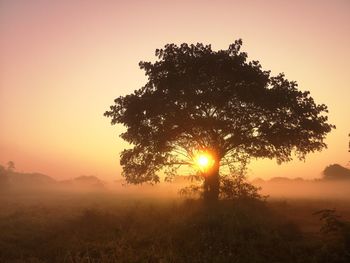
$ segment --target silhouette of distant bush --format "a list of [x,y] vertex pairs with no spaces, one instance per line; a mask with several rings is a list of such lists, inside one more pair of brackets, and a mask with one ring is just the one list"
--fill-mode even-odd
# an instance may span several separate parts
[[326,167],[323,172],[324,178],[326,180],[350,180],[350,169],[348,169],[338,164],[334,164]]

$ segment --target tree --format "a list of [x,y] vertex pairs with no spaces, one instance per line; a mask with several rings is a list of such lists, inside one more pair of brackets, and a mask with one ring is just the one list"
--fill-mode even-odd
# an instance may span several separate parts
[[350,169],[348,169],[338,164],[333,164],[326,167],[323,172],[323,179],[326,180],[350,180]]
[[141,61],[138,66],[145,71],[148,81],[143,87],[128,95],[118,97],[105,115],[111,119],[111,124],[123,124],[127,129],[120,137],[131,144],[133,148],[122,150],[120,162],[123,168],[123,175],[128,183],[138,184],[146,182],[155,183],[159,182],[159,172],[163,171],[168,177],[174,176],[183,166],[195,167],[197,162],[211,164],[197,170],[196,176],[203,178],[204,198],[208,200],[218,200],[220,185],[220,171],[227,167],[232,168],[232,164],[245,158],[274,158],[279,163],[291,160],[294,152],[300,160],[308,153],[321,150],[326,147],[324,139],[334,126],[327,123],[327,107],[323,104],[316,104],[308,91],[299,91],[296,82],[287,80],[284,75],[270,76],[270,71],[263,70],[259,61],[247,61],[247,53],[239,51],[243,41],[237,40],[226,50],[213,51],[210,45],[167,44],[163,49],[157,49],[155,54],[158,59],[155,63]]
[[15,170],[15,165],[13,161],[9,161],[7,164],[8,168],[7,166],[7,170],[11,172]]

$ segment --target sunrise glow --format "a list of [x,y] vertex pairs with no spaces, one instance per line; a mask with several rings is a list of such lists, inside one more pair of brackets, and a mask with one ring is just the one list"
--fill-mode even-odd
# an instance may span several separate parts
[[350,0],[176,0],[0,0],[0,262],[99,262],[103,263],[134,262],[299,262],[327,263],[350,262],[350,66]]
[[215,162],[214,158],[209,153],[203,152],[199,152],[201,153],[196,154],[194,160],[195,167],[203,172],[206,171],[212,167]]
[[[309,90],[317,103],[325,103],[329,108],[329,122],[338,126],[326,139],[328,149],[308,155],[304,163],[295,158],[291,162],[278,165],[275,160],[251,160],[249,176],[267,178],[282,174],[288,177],[316,178],[327,165],[337,162],[345,166],[348,162],[348,134],[350,130],[348,103],[350,92],[348,81],[348,62],[350,58],[350,30],[349,1],[251,1],[161,1],[157,0],[143,1],[25,1],[1,1],[0,8],[0,118],[2,125],[0,131],[0,164],[4,165],[11,160],[16,164],[17,169],[43,173],[58,179],[67,179],[84,174],[97,175],[108,182],[120,179],[122,170],[119,164],[119,153],[129,146],[117,135],[124,131],[124,126],[112,127],[103,114],[116,97],[129,94],[143,86],[147,80],[137,64],[142,60],[151,62],[154,58],[154,51],[168,43],[197,43],[212,44],[213,50],[225,49],[236,39],[243,38],[242,51],[248,52],[249,60],[260,60],[263,68],[272,70],[272,75],[285,71],[287,79],[298,81],[300,91]],[[150,13],[156,14],[150,18]]]

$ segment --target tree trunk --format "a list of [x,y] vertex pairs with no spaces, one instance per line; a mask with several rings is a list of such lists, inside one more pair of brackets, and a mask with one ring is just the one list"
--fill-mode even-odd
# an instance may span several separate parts
[[204,200],[207,202],[214,202],[218,200],[219,196],[220,179],[219,172],[219,163],[218,163],[214,165],[214,167],[205,175],[204,186]]

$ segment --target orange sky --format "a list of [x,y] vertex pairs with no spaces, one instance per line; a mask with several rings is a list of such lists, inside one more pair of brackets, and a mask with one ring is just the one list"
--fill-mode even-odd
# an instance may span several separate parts
[[306,162],[293,161],[279,166],[273,161],[254,161],[250,167],[250,176],[267,178],[274,176],[303,176],[307,178],[317,177],[325,166],[332,163],[346,164],[350,159],[347,149],[350,126],[350,0],[329,1],[316,0],[312,1],[261,1],[199,1],[151,1],[134,0],[122,1],[100,1],[0,0],[0,164],[5,164],[10,160],[15,161],[18,171],[36,171],[48,174],[58,179],[63,179],[81,175],[96,175],[106,180],[118,179],[121,171],[118,154],[126,145],[117,136],[123,128],[110,126],[109,121],[103,114],[115,97],[129,93],[145,84],[144,74],[138,67],[139,60],[154,60],[154,50],[170,42],[211,43],[214,49],[224,49],[237,38],[242,38],[244,43],[243,50],[248,52],[249,58],[259,60],[265,69],[271,69],[273,74],[284,71],[288,79],[296,80],[301,90],[310,90],[316,102],[328,104],[330,121],[338,127],[327,137],[328,149],[308,156]]

